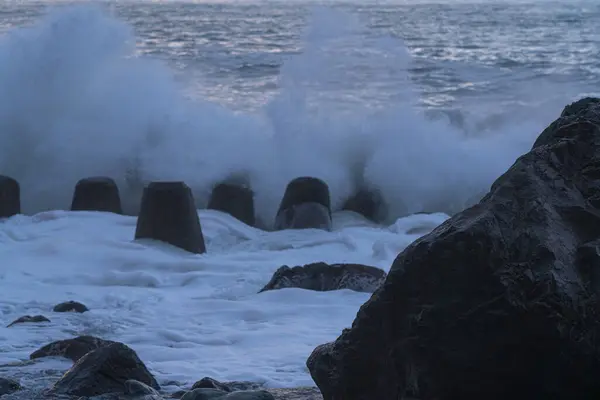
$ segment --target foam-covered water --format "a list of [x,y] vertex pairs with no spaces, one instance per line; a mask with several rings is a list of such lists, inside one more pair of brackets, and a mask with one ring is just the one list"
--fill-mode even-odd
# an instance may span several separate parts
[[[16,325],[10,328],[0,328],[0,375],[22,377],[23,371],[3,365],[28,359],[30,353],[51,341],[87,334],[124,342],[132,347],[162,383],[173,381],[186,388],[205,375],[224,380],[248,380],[278,387],[313,385],[305,366],[306,359],[314,347],[335,337],[352,322],[357,310],[370,295],[350,291],[318,292],[296,289],[285,289],[257,294],[280,265],[301,265],[312,262],[356,262],[380,267],[387,271],[397,253],[420,235],[430,230],[447,218],[444,214],[418,215],[405,218],[388,227],[375,226],[350,211],[334,214],[334,232],[313,230],[266,232],[249,227],[229,216],[216,211],[199,211],[208,250],[204,255],[191,255],[168,246],[133,243],[136,218],[102,213],[50,211],[31,216],[16,216],[0,225],[0,285],[3,295],[0,299],[0,324],[6,325],[24,314],[45,314],[52,323]],[[76,298],[92,310],[83,314],[63,314],[50,312],[54,304]],[[69,363],[51,359],[27,367],[30,374],[50,368],[68,368]]]
[[[303,363],[314,346],[333,339],[349,324],[367,295],[347,291],[319,293],[290,289],[255,295],[277,267],[315,261],[360,262],[388,269],[396,254],[418,236],[480,198],[494,180],[521,155],[567,102],[596,91],[598,85],[600,6],[593,2],[510,4],[483,3],[422,5],[335,3],[330,9],[297,2],[191,4],[184,2],[126,2],[54,7],[54,2],[2,2],[0,11],[0,173],[16,177],[21,184],[23,208],[26,214],[0,224],[0,310],[3,324],[23,314],[47,313],[53,304],[72,298],[86,303],[93,311],[80,315],[50,315],[51,325],[13,327],[0,333],[0,363],[24,359],[40,345],[76,334],[92,334],[129,343],[162,381],[190,382],[207,374],[219,379],[250,379],[281,387],[312,383]],[[119,184],[127,210],[135,212],[144,183],[151,180],[185,180],[193,189],[201,209],[213,184],[233,176],[248,180],[255,191],[258,217],[269,227],[288,180],[305,174],[322,178],[330,186],[334,211],[361,186],[379,190],[390,207],[385,225],[378,226],[346,213],[336,214],[335,232],[267,232],[251,228],[216,212],[200,211],[209,253],[194,257],[161,246],[133,243],[134,217],[48,211],[68,208],[76,180],[93,175],[111,175]]]

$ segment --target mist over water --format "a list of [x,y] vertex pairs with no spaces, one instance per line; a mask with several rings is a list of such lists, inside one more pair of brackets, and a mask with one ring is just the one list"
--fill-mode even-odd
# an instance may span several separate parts
[[[97,6],[84,5],[55,9],[31,26],[13,28],[0,40],[0,173],[14,177],[21,183],[23,208],[26,213],[69,207],[75,182],[84,177],[104,174],[118,181],[126,210],[135,213],[144,183],[153,180],[183,180],[193,188],[199,208],[205,205],[213,184],[232,177],[246,179],[255,191],[258,217],[270,226],[287,182],[298,176],[316,176],[330,185],[333,207],[338,210],[347,197],[361,187],[379,190],[390,207],[388,220],[418,212],[438,211],[452,214],[475,202],[488,190],[491,183],[512,164],[517,157],[527,151],[544,126],[557,116],[564,102],[527,107],[507,116],[498,113],[499,106],[466,104],[460,125],[446,117],[432,119],[419,105],[419,89],[409,77],[413,61],[402,41],[389,37],[374,37],[351,15],[323,8],[315,8],[303,41],[302,53],[289,58],[280,69],[278,93],[257,111],[236,112],[214,102],[185,96],[186,87],[165,62],[136,54],[136,38],[133,28]],[[330,87],[370,85],[356,78],[356,73],[367,74],[375,66],[386,71],[388,85],[394,85],[394,96],[386,98],[383,106],[369,107],[369,97],[348,102],[336,101],[344,90],[329,91]],[[536,96],[554,90],[550,83],[547,88],[536,86]],[[523,96],[531,95],[531,89],[523,85]],[[356,96],[356,89],[346,96]]]

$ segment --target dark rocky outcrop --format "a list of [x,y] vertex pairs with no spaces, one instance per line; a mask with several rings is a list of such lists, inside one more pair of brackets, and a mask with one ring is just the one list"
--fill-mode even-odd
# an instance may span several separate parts
[[283,198],[280,204],[276,218],[275,225],[275,230],[292,229],[306,229],[311,228],[328,230],[332,229],[330,197],[329,188],[327,184],[319,179],[311,177],[301,177],[293,180],[288,184]]
[[317,347],[306,363],[325,400],[390,400],[413,396],[423,400],[600,399],[599,302],[600,270],[600,99],[587,99],[567,107],[560,118],[541,134],[531,151],[518,159],[511,168],[496,181],[480,203],[456,215],[405,249],[396,259],[385,282],[361,308],[351,328],[345,330],[335,342]]
[[68,301],[59,304],[54,307],[53,310],[55,312],[70,312],[83,313],[90,310],[83,304],[75,301]]
[[19,318],[10,323],[7,327],[9,327],[22,323],[36,323],[47,322],[51,322],[49,319],[42,315],[37,315],[33,316],[27,315]]
[[384,222],[387,212],[386,206],[382,196],[378,191],[362,189],[346,200],[342,208],[342,210],[352,211],[357,213],[374,222]]
[[596,98],[584,98],[565,107],[562,112],[560,118],[551,123],[538,137],[533,146],[534,149],[542,145],[548,144],[559,139],[574,136],[580,129],[595,129],[598,117],[596,114],[598,105],[600,104],[600,99]]
[[4,218],[8,218],[21,213],[20,186],[18,182],[14,179],[6,176],[0,175],[0,219]]
[[272,278],[259,293],[265,291],[286,288],[298,288],[319,291],[331,291],[335,290],[348,289],[360,292],[374,292],[381,284],[385,279],[386,275],[384,271],[375,267],[358,264],[333,264],[331,265],[321,262],[291,268],[287,266],[283,266],[277,269]]
[[134,239],[152,239],[162,241],[192,253],[200,254],[206,251],[204,239],[193,196],[190,188],[184,182],[152,182],[144,190]]
[[90,177],[81,180],[77,183],[75,188],[71,206],[71,211],[89,211],[110,212],[118,214],[122,214],[122,209],[120,196],[118,187],[113,179],[106,177]]
[[64,357],[76,362],[86,354],[101,347],[106,347],[117,342],[102,339],[92,336],[88,336],[86,335],[64,340],[56,341],[46,345],[35,351],[30,355],[30,359],[35,359],[45,357],[59,356]]
[[125,383],[130,380],[136,380],[158,390],[160,388],[156,380],[136,354],[134,350],[121,343],[114,343],[105,347],[101,347],[88,353],[77,361],[70,370],[66,372],[60,380],[53,385],[52,393],[82,396],[93,396],[111,393],[124,393],[128,390]]
[[12,393],[18,391],[22,389],[21,385],[17,382],[9,379],[3,378],[0,377],[0,398],[4,395]]
[[254,193],[251,188],[231,183],[222,183],[214,186],[207,208],[210,209],[224,212],[234,217],[250,226],[255,226]]

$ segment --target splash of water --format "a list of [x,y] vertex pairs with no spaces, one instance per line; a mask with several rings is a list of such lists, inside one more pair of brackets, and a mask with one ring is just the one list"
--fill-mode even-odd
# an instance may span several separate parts
[[[79,6],[53,11],[31,27],[13,29],[0,41],[0,171],[21,181],[24,212],[68,207],[76,181],[85,176],[106,175],[115,178],[122,191],[125,209],[135,211],[144,182],[161,179],[185,180],[193,189],[202,207],[213,184],[234,175],[247,178],[255,190],[258,216],[269,225],[273,218],[287,182],[296,176],[309,175],[324,179],[330,186],[334,209],[361,186],[379,190],[390,205],[389,219],[421,211],[457,212],[479,198],[516,157],[526,151],[543,125],[539,120],[510,125],[484,136],[468,136],[445,120],[430,121],[415,107],[419,93],[409,80],[410,57],[401,42],[387,38],[374,38],[365,33],[359,22],[331,10],[317,9],[307,35],[303,53],[287,61],[281,70],[281,91],[259,114],[236,114],[216,104],[186,99],[168,67],[152,59],[134,57],[135,41],[131,28],[95,7]],[[365,84],[354,79],[353,70],[368,71],[374,64],[385,65],[390,82],[398,86],[398,96],[376,110],[365,106],[344,109],[335,105],[336,96],[346,95],[340,87]]]

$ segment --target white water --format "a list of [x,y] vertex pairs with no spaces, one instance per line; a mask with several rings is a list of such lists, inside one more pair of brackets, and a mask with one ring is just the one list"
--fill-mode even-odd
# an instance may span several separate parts
[[[140,196],[140,181],[159,179],[185,180],[195,191],[199,206],[204,205],[212,184],[233,174],[247,174],[256,192],[257,213],[269,225],[289,179],[309,174],[323,179],[329,184],[335,209],[354,191],[358,182],[380,189],[391,208],[390,223],[397,217],[423,211],[456,212],[487,191],[492,181],[529,147],[554,110],[506,125],[500,131],[469,137],[445,121],[429,121],[413,107],[417,94],[405,73],[410,61],[402,44],[389,38],[369,39],[359,37],[362,28],[345,16],[318,9],[302,55],[289,59],[281,73],[282,90],[262,111],[252,115],[236,113],[215,104],[185,98],[171,71],[160,62],[135,56],[135,42],[130,27],[95,7],[81,6],[57,10],[30,27],[12,29],[0,42],[0,170],[21,182],[24,212],[68,208],[75,182],[85,176],[109,175],[118,181],[128,209],[135,210]],[[398,98],[375,110],[365,107],[342,110],[313,96],[315,86],[326,95],[328,86],[340,81],[353,82],[352,68],[340,68],[349,65],[364,69],[376,63],[389,65],[390,76],[398,85]]]
[[[118,180],[126,206],[135,209],[143,182],[156,179],[184,180],[194,189],[199,206],[205,202],[212,184],[233,174],[246,175],[255,189],[258,215],[268,224],[272,220],[287,181],[302,174],[322,178],[330,185],[334,209],[362,183],[380,190],[391,207],[389,226],[375,226],[349,213],[337,213],[334,232],[302,231],[269,233],[251,228],[219,212],[199,211],[209,253],[195,257],[165,246],[134,243],[135,218],[98,213],[43,212],[32,216],[18,216],[0,224],[0,322],[5,325],[24,314],[44,314],[53,321],[48,324],[25,324],[0,330],[0,364],[28,358],[30,352],[49,342],[86,333],[130,344],[162,382],[176,380],[186,385],[206,375],[222,380],[253,380],[276,386],[313,385],[304,364],[314,346],[334,339],[351,321],[369,295],[347,291],[321,293],[292,289],[256,294],[280,265],[299,265],[313,261],[365,263],[388,270],[395,256],[421,233],[431,229],[448,217],[443,214],[409,215],[421,211],[456,212],[488,190],[489,186],[530,144],[559,108],[503,124],[500,129],[469,136],[444,121],[429,121],[414,106],[418,93],[405,72],[411,62],[402,44],[387,38],[362,38],[356,35],[362,28],[349,18],[324,10],[317,11],[303,54],[289,60],[282,69],[280,93],[258,114],[238,114],[215,104],[185,98],[171,70],[159,62],[135,56],[135,40],[130,27],[95,8],[79,7],[58,10],[29,28],[13,28],[0,42],[0,172],[20,180],[25,213],[68,208],[76,180],[91,175],[108,175]],[[343,107],[327,98],[329,86],[343,81],[353,84],[352,69],[340,69],[344,64],[367,69],[375,63],[389,65],[390,80],[398,84],[398,96],[381,107]],[[92,311],[84,314],[51,314],[53,304],[72,299],[85,303]]]
[[[419,236],[408,232],[427,232],[448,217],[442,214],[408,216],[388,228],[374,226],[352,212],[335,213],[333,233],[314,230],[266,232],[249,227],[227,215],[214,211],[199,212],[208,249],[205,255],[190,255],[169,246],[141,244],[132,241],[136,218],[100,213],[52,211],[32,216],[16,216],[0,225],[0,324],[6,325],[24,314],[48,316],[52,323],[14,325],[10,328],[0,328],[0,365],[27,359],[31,352],[51,341],[87,334],[124,342],[132,347],[161,382],[176,381],[186,388],[205,375],[222,380],[250,380],[274,387],[313,386],[304,363],[313,348],[334,338],[352,322],[360,305],[368,299],[368,294],[349,291],[318,292],[296,289],[286,289],[256,294],[270,279],[273,272],[281,265],[301,265],[311,262],[355,262],[378,266],[387,271],[397,253]],[[71,299],[83,302],[92,311],[81,314],[51,312],[53,305]],[[68,368],[69,362],[44,361],[29,368],[29,372],[51,368]],[[4,376],[11,373],[11,368],[2,370]]]

